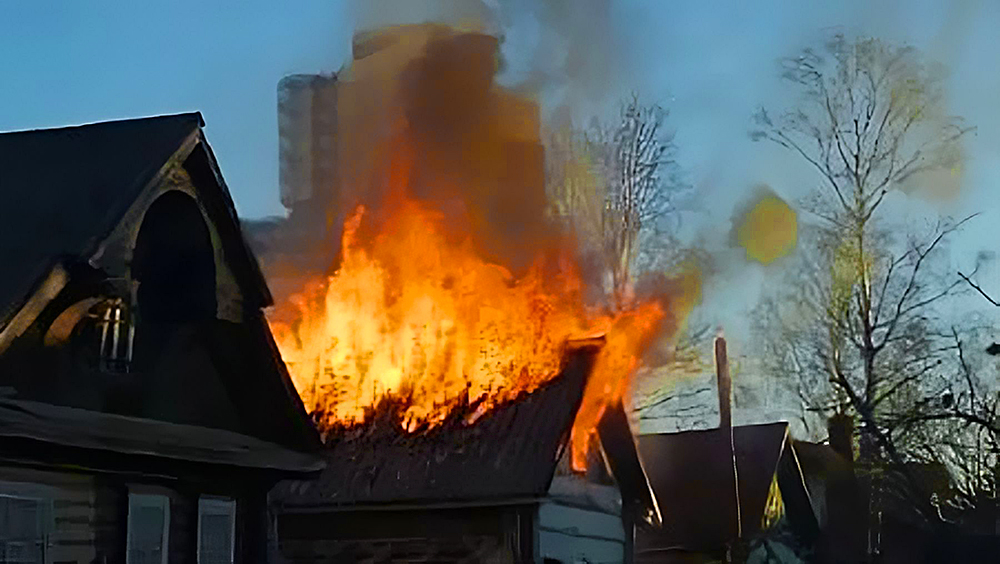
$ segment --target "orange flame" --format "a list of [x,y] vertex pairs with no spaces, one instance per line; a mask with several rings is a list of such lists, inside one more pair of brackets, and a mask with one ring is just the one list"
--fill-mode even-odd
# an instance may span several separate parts
[[[322,414],[321,425],[361,423],[367,411],[387,395],[406,398],[406,416],[411,422],[441,422],[459,397],[485,398],[485,407],[535,389],[557,375],[567,340],[603,334],[606,340],[587,385],[572,433],[574,469],[585,469],[588,440],[606,405],[621,398],[644,350],[666,314],[660,302],[651,301],[615,315],[584,304],[582,278],[568,253],[554,261],[540,255],[525,275],[515,279],[505,267],[480,259],[470,240],[449,241],[441,215],[395,189],[394,202],[371,240],[364,245],[358,236],[367,211],[361,206],[344,224],[341,267],[325,280],[313,280],[304,290],[275,311],[270,322],[296,388],[308,408]],[[405,157],[393,165],[389,181],[406,183]]]
[[325,428],[360,423],[384,397],[400,399],[404,425],[441,422],[463,398],[480,401],[476,414],[522,392],[532,391],[557,376],[568,340],[604,335],[605,343],[590,376],[571,436],[574,469],[584,470],[589,439],[607,404],[621,399],[647,345],[681,308],[658,301],[638,302],[617,314],[585,302],[584,285],[572,242],[563,242],[545,218],[544,153],[538,140],[537,105],[493,84],[498,40],[484,35],[461,33],[433,25],[389,29],[355,44],[356,57],[337,94],[337,192],[331,201],[336,210],[353,208],[349,203],[368,202],[345,220],[337,271],[303,284],[301,293],[282,301],[268,317],[281,353],[303,402]]

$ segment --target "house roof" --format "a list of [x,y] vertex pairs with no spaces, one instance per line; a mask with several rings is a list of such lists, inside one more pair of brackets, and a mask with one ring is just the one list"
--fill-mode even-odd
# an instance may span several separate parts
[[361,436],[339,438],[330,443],[327,453],[327,467],[317,481],[290,481],[279,484],[272,494],[273,499],[287,511],[324,511],[361,506],[404,503],[413,505],[448,502],[478,502],[491,503],[514,499],[533,499],[546,495],[581,400],[583,387],[592,362],[593,350],[583,349],[573,354],[559,377],[542,388],[492,409],[470,425],[458,422],[437,427],[421,434],[406,434],[397,429],[368,430]]
[[620,490],[623,506],[635,511],[640,519],[653,526],[661,526],[662,519],[656,498],[651,489],[623,403],[619,401],[607,408],[598,426],[598,433],[607,464]]
[[[192,135],[198,135],[213,166],[215,161],[199,132],[204,123],[200,112],[115,121],[63,128],[0,133],[0,221],[6,232],[18,235],[0,241],[0,264],[4,264],[4,276],[0,278],[0,327],[6,324],[55,264],[63,260],[89,259],[103,239],[108,236],[140,194]],[[236,222],[236,214],[229,194],[216,170],[228,214]],[[252,281],[262,288],[264,306],[271,299],[258,271],[259,281]],[[233,257],[238,262],[243,263],[248,257]]]
[[[25,311],[39,312],[65,288],[77,283],[94,268],[84,267],[147,189],[153,186],[170,166],[182,166],[189,176],[205,213],[217,231],[225,258],[241,288],[245,310],[242,323],[217,322],[205,328],[214,362],[224,379],[230,396],[240,405],[248,423],[243,430],[263,439],[306,450],[318,447],[318,435],[307,419],[259,308],[271,304],[271,296],[257,262],[244,241],[235,206],[203,131],[204,121],[200,113],[186,113],[53,129],[0,133],[0,223],[12,236],[0,241],[0,264],[4,265],[0,283],[0,353],[36,319],[24,316]],[[22,343],[22,356],[30,360],[49,355],[40,342]]]
[[5,264],[5,275],[0,278],[0,324],[8,319],[58,258],[65,256],[83,257],[111,230],[146,185],[187,138],[203,124],[200,113],[110,122],[74,127],[6,133],[0,134],[0,222],[8,233],[18,234],[0,241],[0,264]]
[[[656,530],[639,531],[636,542],[637,550],[643,552],[674,550],[711,553],[722,549],[737,536],[737,509],[729,435],[720,428],[676,433],[641,435],[638,441],[639,449],[663,518],[663,526]],[[786,443],[787,422],[733,427],[739,483],[739,508],[743,537],[749,537],[760,530],[766,501]]]
[[[118,415],[28,401],[0,399],[0,441],[23,439],[48,445],[47,450],[55,453],[61,447],[173,460],[228,467],[286,472],[309,473],[320,471],[324,462],[318,457],[290,450],[274,444],[233,432]],[[98,456],[85,457],[88,464],[101,465]],[[2,457],[12,456],[12,450],[4,447]]]

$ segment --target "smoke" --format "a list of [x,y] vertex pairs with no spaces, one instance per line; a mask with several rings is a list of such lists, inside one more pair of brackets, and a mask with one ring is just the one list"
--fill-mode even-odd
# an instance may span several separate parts
[[617,92],[616,87],[627,79],[630,69],[619,38],[614,32],[611,0],[373,0],[355,2],[357,29],[364,30],[398,25],[436,22],[466,30],[483,32],[501,39],[502,71],[498,77],[500,83],[541,102],[547,116],[570,112],[579,118],[601,112]]
[[536,103],[496,85],[498,39],[485,33],[462,32],[436,23],[392,27],[356,37],[355,59],[338,90],[338,168],[340,172],[340,199],[334,202],[339,220],[359,203],[372,210],[360,234],[363,241],[366,229],[380,230],[379,220],[392,215],[392,206],[404,195],[415,198],[442,215],[442,223],[458,242],[469,235],[483,256],[517,271],[526,267],[537,254],[560,244],[558,231],[546,217],[544,153],[538,137],[540,127]]
[[508,41],[506,52],[511,65],[502,79],[520,90],[534,94],[552,111],[565,110],[580,118],[600,113],[617,93],[616,86],[626,81],[630,69],[613,25],[614,17],[610,0],[546,0],[541,2],[530,0],[497,0],[499,18]]
[[[457,238],[470,236],[484,258],[499,263],[518,273],[539,254],[554,248],[567,249],[563,236],[546,217],[544,152],[540,140],[543,115],[588,115],[609,93],[609,84],[625,72],[610,33],[610,2],[603,0],[562,1],[490,0],[364,0],[352,4],[357,29],[352,43],[353,56],[336,75],[334,147],[328,147],[337,180],[326,190],[316,187],[328,196],[297,204],[288,220],[277,223],[251,222],[248,234],[279,300],[296,287],[304,272],[314,277],[338,265],[341,225],[360,203],[368,208],[363,228],[378,229],[379,210],[386,207],[392,171],[407,167],[405,183],[414,196],[440,212]],[[585,277],[597,277],[595,266],[583,264]]]
[[542,115],[592,115],[597,107],[605,107],[612,87],[626,71],[612,32],[610,0],[381,0],[354,3],[358,31],[354,43],[355,59],[341,74],[343,80],[338,97],[338,151],[341,197],[333,221],[338,222],[359,202],[377,208],[383,206],[387,181],[378,171],[389,170],[389,162],[407,154],[411,194],[444,213],[457,233],[470,232],[484,256],[520,271],[538,251],[558,245],[559,234],[546,218],[544,151],[539,141]]

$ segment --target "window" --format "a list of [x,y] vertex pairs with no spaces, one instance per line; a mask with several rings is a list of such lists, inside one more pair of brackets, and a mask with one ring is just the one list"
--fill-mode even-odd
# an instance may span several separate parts
[[230,499],[212,498],[203,497],[199,501],[198,540],[198,564],[229,564],[233,562],[235,531],[235,501]]
[[108,372],[119,373],[128,373],[131,360],[135,326],[132,322],[131,314],[123,299],[108,299],[97,305],[94,309],[100,334],[100,355],[101,369]]
[[163,495],[138,494],[129,493],[129,501],[127,542],[127,564],[166,564],[168,555],[169,529],[170,512],[169,507],[169,498]]
[[44,564],[45,558],[48,507],[50,503],[46,500],[5,495],[0,494],[0,564],[30,563]]

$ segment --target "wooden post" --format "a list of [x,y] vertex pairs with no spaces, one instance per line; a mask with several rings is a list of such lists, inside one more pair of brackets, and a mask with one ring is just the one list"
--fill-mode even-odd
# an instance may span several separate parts
[[[735,450],[735,444],[731,411],[731,379],[729,369],[726,342],[720,331],[719,336],[715,339],[714,348],[719,400],[720,422],[720,430],[728,439],[728,455],[732,461],[734,495],[735,499],[736,527],[736,540],[742,539],[742,526],[738,472]],[[731,554],[727,554],[727,560],[731,561]]]

